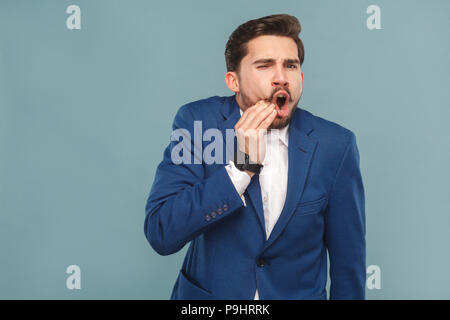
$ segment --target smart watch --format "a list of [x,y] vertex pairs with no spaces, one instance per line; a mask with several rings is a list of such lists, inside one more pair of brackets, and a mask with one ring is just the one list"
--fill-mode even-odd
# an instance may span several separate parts
[[[233,159],[236,168],[241,171],[248,171],[252,172],[256,174],[259,174],[263,165],[261,165],[250,160],[249,155],[240,151],[236,151],[234,155],[234,161]],[[244,158],[244,163],[242,163],[242,158]]]

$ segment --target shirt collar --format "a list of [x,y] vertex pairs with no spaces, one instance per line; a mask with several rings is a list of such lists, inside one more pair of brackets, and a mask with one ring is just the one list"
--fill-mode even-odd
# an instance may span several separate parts
[[[278,137],[283,144],[287,147],[288,146],[289,136],[289,123],[287,126],[281,129],[278,129]],[[239,107],[240,114],[242,117],[243,112]],[[271,135],[274,136],[276,137],[276,135]]]
[[288,146],[289,136],[289,124],[285,127],[279,130],[279,137],[281,141],[286,145],[284,146]]

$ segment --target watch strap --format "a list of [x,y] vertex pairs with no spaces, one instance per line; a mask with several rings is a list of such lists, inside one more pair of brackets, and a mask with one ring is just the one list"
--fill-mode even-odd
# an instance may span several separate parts
[[251,160],[248,155],[248,154],[244,153],[239,150],[234,154],[234,163],[235,167],[241,171],[247,171],[245,170],[252,172],[256,174],[259,174],[263,165],[261,165],[252,161]]

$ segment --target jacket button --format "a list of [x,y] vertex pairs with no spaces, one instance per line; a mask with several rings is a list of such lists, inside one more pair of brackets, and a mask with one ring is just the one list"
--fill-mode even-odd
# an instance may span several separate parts
[[212,218],[216,218],[217,214],[215,211],[212,211],[210,214]]
[[257,260],[257,265],[258,267],[262,267],[266,265],[267,263],[264,259],[260,258]]
[[210,221],[211,219],[211,217],[208,213],[205,217],[206,221]]
[[216,211],[218,215],[221,215],[223,213],[223,209],[222,208],[218,208]]
[[229,206],[226,204],[223,205],[223,210],[226,211],[228,210]]

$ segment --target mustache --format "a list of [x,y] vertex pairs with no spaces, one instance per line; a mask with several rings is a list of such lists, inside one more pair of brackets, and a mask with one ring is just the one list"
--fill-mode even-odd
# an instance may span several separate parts
[[278,91],[283,90],[287,92],[289,96],[289,101],[291,102],[293,101],[292,96],[288,88],[282,87],[278,87],[274,89],[270,96],[267,100],[268,103],[272,102],[275,95]]

